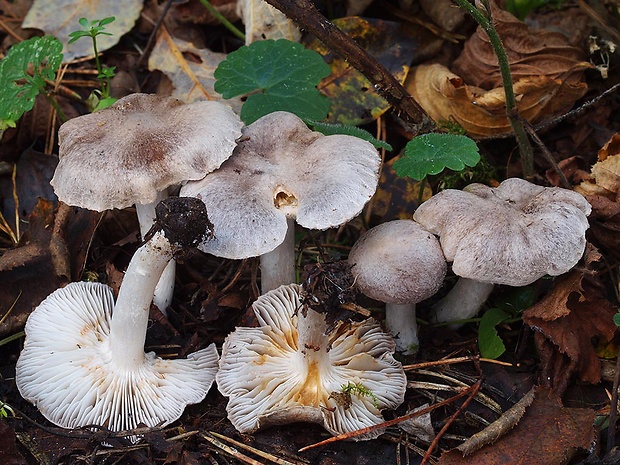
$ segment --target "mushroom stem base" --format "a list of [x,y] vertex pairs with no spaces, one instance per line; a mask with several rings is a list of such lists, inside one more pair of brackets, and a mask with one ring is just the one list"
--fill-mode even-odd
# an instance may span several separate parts
[[260,256],[261,279],[261,292],[264,294],[279,287],[279,286],[296,282],[295,265],[295,220],[292,218],[287,218],[287,232],[284,241],[272,251]]
[[396,351],[408,355],[414,354],[418,351],[419,345],[419,341],[417,332],[416,309],[416,304],[394,304],[386,303],[386,327],[395,338],[396,346]]
[[[445,322],[470,319],[476,315],[487,300],[494,287],[493,283],[486,283],[466,278],[460,277],[455,285],[446,296],[433,306],[432,322]],[[462,325],[451,325],[454,330]]]

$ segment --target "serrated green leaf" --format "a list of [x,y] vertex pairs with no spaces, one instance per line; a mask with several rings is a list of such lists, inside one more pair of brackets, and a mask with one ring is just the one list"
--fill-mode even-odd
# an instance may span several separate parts
[[54,80],[56,72],[62,61],[62,43],[52,36],[44,36],[31,38],[11,47],[7,55],[0,63],[0,119],[7,124],[11,121],[15,122],[22,116],[24,112],[29,111],[33,108],[35,99],[45,84],[45,79]]
[[505,351],[505,346],[502,340],[497,333],[496,326],[510,317],[509,314],[498,308],[492,308],[485,312],[481,319],[479,326],[478,343],[481,356],[485,358],[495,359],[502,355]]
[[429,175],[439,174],[446,168],[456,171],[462,171],[466,166],[473,167],[480,161],[480,155],[475,141],[463,135],[432,133],[418,136],[413,139],[405,146],[405,155],[394,163],[394,168],[399,176],[406,176],[418,181]]
[[378,149],[382,148],[392,152],[392,146],[386,142],[377,139],[369,132],[356,126],[341,124],[326,123],[312,120],[305,121],[314,130],[326,135],[344,134],[360,138],[373,144]]
[[242,47],[228,55],[220,64],[213,75],[216,79],[215,90],[225,98],[229,98],[252,93],[244,104],[241,113],[241,118],[247,125],[264,115],[275,111],[282,110],[294,113],[303,119],[321,120],[326,117],[329,109],[329,100],[316,89],[316,85],[331,72],[330,68],[318,53],[305,49],[301,44],[283,39],[258,41]]

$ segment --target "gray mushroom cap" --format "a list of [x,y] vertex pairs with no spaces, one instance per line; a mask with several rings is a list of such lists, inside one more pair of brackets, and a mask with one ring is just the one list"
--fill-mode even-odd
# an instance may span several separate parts
[[[250,433],[267,426],[303,421],[319,423],[334,435],[382,423],[381,409],[396,408],[403,401],[406,385],[406,378],[401,364],[393,358],[394,342],[381,328],[377,322],[371,319],[349,324],[343,322],[328,333],[324,315],[308,309],[303,317],[301,289],[297,284],[283,285],[261,296],[253,305],[260,326],[256,328],[238,328],[228,336],[223,346],[219,369],[216,379],[220,392],[229,399],[227,406],[228,417],[238,431]],[[379,435],[380,430],[355,439],[370,439]],[[343,392],[343,387],[348,385],[360,388],[352,392]]]
[[441,286],[447,270],[447,265],[439,242],[434,235],[412,220],[396,220],[381,224],[369,230],[359,238],[352,248],[348,258],[356,285],[365,295],[382,302],[397,304],[417,303],[435,294]]
[[567,272],[579,261],[585,249],[585,232],[589,226],[587,218],[592,208],[584,197],[573,191],[555,187],[542,187],[518,178],[504,180],[498,187],[493,188],[480,184],[469,185],[463,191],[448,189],[437,194],[422,204],[415,212],[414,219],[439,237],[444,254],[448,262],[453,262],[452,269],[459,276],[483,282],[519,286],[530,284],[546,274],[554,276]]
[[198,197],[205,203],[217,236],[202,247],[203,251],[222,257],[236,259],[258,256],[271,251],[283,242],[287,229],[287,217],[295,218],[302,227],[322,230],[338,226],[358,215],[376,190],[380,161],[377,151],[370,143],[355,137],[344,135],[325,136],[309,129],[301,119],[288,112],[275,112],[261,118],[243,129],[243,134],[231,158],[224,163],[221,168],[199,181],[187,183],[181,190],[180,195]]
[[226,104],[213,101],[203,101],[185,104],[175,98],[139,93],[126,96],[107,109],[72,119],[63,124],[59,130],[59,163],[51,183],[59,199],[68,204],[98,211],[114,208],[125,208],[134,204],[147,204],[155,201],[158,192],[185,181],[200,179],[218,167],[231,155],[237,138],[241,133],[242,122]]

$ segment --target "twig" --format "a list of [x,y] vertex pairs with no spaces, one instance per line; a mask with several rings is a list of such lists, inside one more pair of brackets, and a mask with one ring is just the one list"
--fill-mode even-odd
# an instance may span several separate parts
[[224,452],[229,455],[249,465],[265,465],[255,460],[240,452],[236,448],[231,447],[215,438],[201,432],[200,436],[211,444]]
[[301,461],[296,463],[280,458],[256,448],[240,442],[228,437],[210,430],[209,434],[225,441],[229,442],[234,445],[248,451],[253,453],[274,463],[278,465],[300,465]]
[[166,15],[174,0],[167,0],[167,1],[163,8],[162,12],[154,25],[146,45],[137,63],[137,68],[142,68],[144,67],[154,45],[156,40],[158,31],[163,22]]
[[334,52],[349,62],[352,66],[365,75],[374,86],[375,90],[389,102],[397,111],[399,115],[411,128],[415,134],[426,132],[435,127],[434,123],[422,108],[404,88],[400,83],[385,67],[369,54],[350,37],[325,18],[309,0],[265,0],[281,11],[288,17],[313,34]]
[[483,358],[476,355],[474,356],[467,356],[459,357],[451,359],[445,359],[433,361],[417,363],[418,364],[404,365],[403,368],[406,371],[410,371],[435,366],[440,366],[460,363],[472,361],[478,361],[502,365],[505,366],[514,366],[512,363],[504,362],[496,360]]
[[522,120],[523,123],[526,130],[530,136],[537,145],[558,176],[563,187],[567,189],[573,189],[570,183],[563,172],[558,165],[552,155],[538,135],[535,130],[529,122]]
[[617,416],[618,402],[618,390],[620,383],[620,353],[617,358],[615,375],[614,378],[613,389],[610,408],[609,424],[608,428],[607,443],[606,452],[609,453],[614,448],[615,444],[615,436]]
[[310,449],[318,447],[342,440],[351,438],[366,434],[373,431],[393,426],[402,422],[425,414],[435,409],[449,404],[468,394],[472,387],[467,387],[458,394],[445,400],[432,405],[423,409],[417,410],[397,418],[375,425],[367,427],[351,432],[332,437],[314,444],[299,449],[298,452],[304,452]]
[[425,465],[429,460],[433,451],[437,446],[440,439],[455,420],[474,398],[478,392],[482,384],[482,380],[480,378],[473,386],[467,389],[471,392],[468,397],[452,416],[450,418],[436,436],[427,450],[427,451],[420,464],[421,465]]

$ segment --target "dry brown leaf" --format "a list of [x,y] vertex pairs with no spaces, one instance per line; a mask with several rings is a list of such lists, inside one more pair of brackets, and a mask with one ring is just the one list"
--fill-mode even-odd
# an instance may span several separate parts
[[[162,28],[162,33],[159,35],[149,59],[148,65],[150,70],[158,70],[162,72],[171,80],[174,89],[171,95],[186,103],[190,103],[199,100],[218,100],[222,97],[214,90],[215,79],[213,74],[219,63],[226,58],[226,54],[213,52],[207,49],[197,48],[193,43],[172,37]],[[240,98],[233,98],[225,101],[238,113],[242,104]]]
[[[417,66],[410,74],[406,82],[406,88],[430,116],[437,122],[455,120],[473,137],[482,137],[511,132],[510,124],[505,113],[505,97],[503,87],[487,91],[478,87],[466,85],[462,79],[443,65],[437,64]],[[587,87],[584,83],[571,84],[561,80],[543,76],[532,76],[515,81],[514,90],[517,97],[517,107],[521,116],[532,124],[570,110],[576,100],[585,94]]]
[[579,449],[589,449],[595,438],[595,431],[593,425],[595,414],[594,410],[563,407],[558,396],[552,392],[543,388],[537,388],[534,401],[526,410],[521,420],[510,433],[500,439],[492,445],[487,445],[473,454],[464,457],[460,451],[456,450],[449,451],[441,456],[438,465],[514,465],[561,465],[566,464]]
[[591,195],[604,195],[614,200],[620,192],[620,134],[614,134],[610,139],[598,152],[598,162],[593,165],[591,169],[592,177],[591,181],[585,181],[579,186],[579,190]]
[[[567,38],[561,33],[542,30],[534,30],[508,12],[497,7],[494,2],[490,2],[493,21],[494,25],[507,53],[514,82],[526,78],[536,76],[546,76],[552,79],[559,79],[570,84],[579,84],[584,70],[585,53],[579,48],[570,45]],[[497,59],[486,32],[479,26],[475,33],[466,41],[462,54],[454,61],[452,70],[463,78],[466,83],[489,90],[502,86],[502,79]]]
[[[596,383],[600,381],[600,363],[591,339],[600,335],[610,341],[616,332],[617,328],[613,321],[613,316],[616,312],[611,303],[606,299],[604,287],[599,281],[597,276],[591,272],[582,270],[573,270],[556,280],[551,291],[540,301],[523,313],[523,320],[538,331],[554,344],[556,350],[570,358],[574,370],[584,382]],[[549,368],[543,366],[543,371],[552,372]],[[570,377],[571,373],[563,373],[561,376]],[[552,384],[559,384],[553,380],[547,380]],[[542,340],[536,342],[539,347]]]

